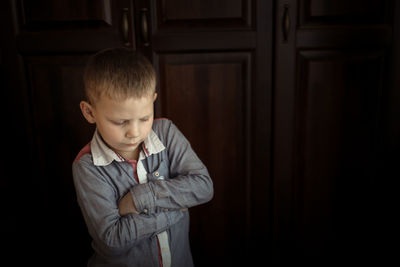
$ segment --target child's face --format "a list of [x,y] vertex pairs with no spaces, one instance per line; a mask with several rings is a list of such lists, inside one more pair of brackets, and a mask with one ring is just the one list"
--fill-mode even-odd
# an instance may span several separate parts
[[96,126],[104,141],[115,151],[127,159],[136,159],[138,154],[140,145],[148,135],[152,127],[154,112],[154,102],[156,98],[156,94],[153,96],[148,96],[140,98],[130,98],[120,101],[113,100],[105,96],[100,97],[95,106],[93,106],[86,102],[81,102],[81,108],[84,115],[90,123],[96,123]]

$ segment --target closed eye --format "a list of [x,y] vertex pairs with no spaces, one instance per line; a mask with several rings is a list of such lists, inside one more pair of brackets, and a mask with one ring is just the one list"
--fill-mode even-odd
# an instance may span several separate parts
[[121,126],[128,124],[129,121],[125,121],[127,120],[123,121],[111,121],[113,124]]

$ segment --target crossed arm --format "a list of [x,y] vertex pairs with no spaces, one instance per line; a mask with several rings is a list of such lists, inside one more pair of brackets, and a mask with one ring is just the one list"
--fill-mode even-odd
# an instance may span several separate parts
[[213,196],[213,183],[206,168],[191,147],[189,142],[179,130],[171,123],[169,126],[168,135],[165,136],[165,141],[167,148],[168,165],[166,162],[163,168],[170,169],[170,179],[156,180],[151,180],[147,183],[137,185],[131,188],[125,196],[118,202],[119,214],[122,216],[130,213],[137,214],[146,209],[150,212],[156,212],[156,210],[183,210],[209,201]]
[[[118,205],[119,216],[124,216],[128,214],[139,214],[131,194],[129,191],[119,202]],[[185,211],[188,209],[186,208],[181,208],[181,211]]]

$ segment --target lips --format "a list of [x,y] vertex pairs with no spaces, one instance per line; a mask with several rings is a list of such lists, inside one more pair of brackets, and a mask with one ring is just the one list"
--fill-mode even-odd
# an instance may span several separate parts
[[139,143],[135,143],[131,144],[126,144],[129,146],[137,146],[138,144]]

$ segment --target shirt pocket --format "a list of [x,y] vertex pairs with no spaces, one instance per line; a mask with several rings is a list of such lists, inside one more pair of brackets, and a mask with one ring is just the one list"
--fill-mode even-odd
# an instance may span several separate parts
[[164,160],[160,162],[160,163],[156,169],[149,173],[147,175],[148,180],[163,180],[169,178],[169,167],[166,161]]

